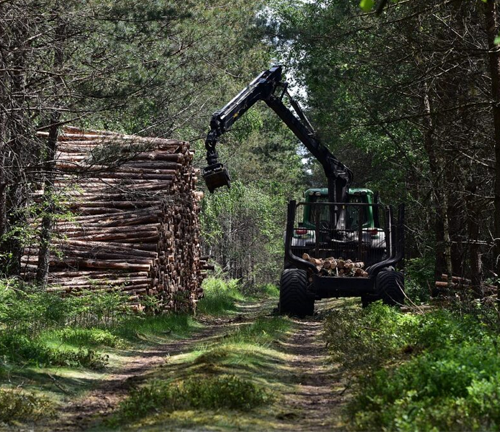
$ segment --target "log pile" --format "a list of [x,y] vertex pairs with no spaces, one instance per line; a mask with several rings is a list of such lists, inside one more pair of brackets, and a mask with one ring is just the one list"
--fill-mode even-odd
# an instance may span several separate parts
[[447,274],[441,274],[441,280],[435,282],[435,285],[438,291],[438,292],[451,294],[452,293],[464,293],[471,292],[476,294],[482,297],[489,296],[493,295],[497,293],[497,287],[493,285],[483,284],[479,287],[475,287],[470,279],[465,278],[456,276],[452,276],[451,281],[449,279]]
[[313,263],[321,274],[326,276],[349,277],[368,277],[368,273],[363,269],[365,265],[363,262],[354,262],[349,259],[345,260],[341,258],[328,257],[323,259],[312,257],[305,252],[302,257],[305,260]]
[[[55,189],[61,207],[70,210],[70,215],[55,222],[53,249],[50,258],[48,290],[69,293],[82,290],[107,290],[118,289],[126,293],[135,308],[143,309],[145,296],[154,296],[158,307],[164,310],[193,309],[201,295],[201,284],[207,262],[200,255],[198,214],[202,192],[196,192],[197,172],[192,166],[193,155],[188,143],[174,140],[138,137],[101,131],[84,131],[74,128],[65,128],[60,135],[57,144]],[[38,246],[33,245],[26,249],[22,260],[26,277],[34,276],[38,262]],[[44,191],[36,191],[40,198]]]

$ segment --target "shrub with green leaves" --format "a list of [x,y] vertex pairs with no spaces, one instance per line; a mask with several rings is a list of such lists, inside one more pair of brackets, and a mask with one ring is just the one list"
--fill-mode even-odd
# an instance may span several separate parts
[[418,304],[429,300],[431,292],[431,287],[434,285],[435,279],[434,271],[435,265],[434,261],[435,257],[431,255],[426,255],[420,258],[414,258],[410,259],[405,262],[405,293],[413,302]]
[[[104,328],[127,319],[129,314],[123,312],[127,298],[117,293],[83,293],[79,296],[63,298],[55,294],[37,291],[28,286],[22,286],[12,280],[1,280],[0,285],[0,355],[6,363],[25,364],[41,366],[60,366],[83,367],[95,369],[103,368],[107,363],[107,357],[92,348],[100,346],[117,346],[119,338]],[[58,346],[50,342],[54,340],[59,342]],[[69,325],[78,327],[66,327]]]
[[[390,360],[399,357],[402,353],[402,348],[411,342],[416,318],[411,315],[400,314],[396,309],[385,306],[380,302],[376,302],[366,309],[333,309],[325,320],[325,336],[329,351],[334,360],[340,363],[353,374],[359,373],[364,374],[368,371],[375,370]],[[393,336],[397,333],[397,337]]]
[[18,420],[27,421],[35,421],[55,416],[55,407],[47,398],[24,391],[18,390],[0,389],[0,423],[10,423]]
[[331,354],[356,378],[353,397],[348,408],[352,427],[359,430],[409,431],[424,430],[454,431],[459,430],[498,430],[500,426],[500,359],[498,352],[500,337],[479,320],[478,316],[460,315],[443,309],[420,315],[405,314],[380,304],[375,304],[366,310],[336,311],[327,319],[325,328]]

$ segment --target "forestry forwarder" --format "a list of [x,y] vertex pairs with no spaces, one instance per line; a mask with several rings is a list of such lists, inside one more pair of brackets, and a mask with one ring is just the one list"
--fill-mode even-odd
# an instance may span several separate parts
[[[219,162],[215,148],[219,138],[249,109],[258,101],[262,100],[274,111],[321,164],[328,181],[328,189],[311,189],[305,192],[305,202],[289,201],[285,239],[285,267],[281,276],[279,309],[281,313],[302,316],[314,314],[314,300],[336,297],[361,297],[364,306],[379,299],[390,305],[401,305],[404,301],[404,275],[393,268],[404,259],[404,206],[400,204],[397,224],[392,207],[380,204],[376,194],[367,189],[348,189],[353,177],[352,172],[334,156],[319,140],[306,116],[287,90],[288,84],[282,81],[282,66],[275,66],[263,72],[221,110],[213,114],[206,143],[208,165],[203,171],[203,176],[210,193],[222,186],[230,186],[230,177],[225,167]],[[316,259],[332,257],[355,262],[363,262],[366,266],[365,277],[347,277],[338,272],[327,271],[312,260],[304,259],[306,253]],[[285,95],[296,115],[282,102]]]

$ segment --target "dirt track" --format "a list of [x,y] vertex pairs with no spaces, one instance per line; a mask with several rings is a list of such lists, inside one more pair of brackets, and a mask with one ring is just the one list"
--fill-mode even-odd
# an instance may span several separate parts
[[[343,385],[334,367],[327,362],[327,354],[325,345],[321,338],[322,326],[321,317],[294,320],[293,330],[287,339],[277,343],[279,351],[283,353],[286,359],[276,370],[276,375],[286,389],[276,412],[269,424],[269,430],[312,431],[343,430],[340,420],[340,410],[343,400]],[[165,364],[165,359],[191,351],[196,346],[212,342],[236,326],[251,322],[259,314],[269,314],[272,308],[272,303],[265,303],[242,306],[237,317],[205,320],[203,329],[188,339],[164,344],[153,349],[131,353],[129,360],[106,376],[95,389],[65,406],[56,422],[46,426],[46,430],[63,431],[79,431],[93,428],[112,412],[133,386],[141,381],[145,375]],[[202,425],[188,427],[192,431],[215,430],[208,424]],[[247,425],[246,430],[262,430],[262,425],[258,426]],[[331,305],[319,306],[320,312]]]

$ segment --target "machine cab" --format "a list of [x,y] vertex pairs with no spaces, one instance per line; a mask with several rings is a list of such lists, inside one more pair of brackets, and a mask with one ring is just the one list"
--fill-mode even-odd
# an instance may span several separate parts
[[[328,203],[328,188],[316,188],[306,190],[303,205],[298,206],[301,210],[296,221],[296,227],[293,232],[291,244],[295,254],[300,256],[305,252],[314,256],[316,247],[336,256],[349,256],[352,249],[358,250],[361,243],[370,253],[362,258],[366,261],[372,263],[382,259],[386,254],[385,230],[380,223],[377,195],[368,189],[352,188],[348,190],[346,203],[337,207],[320,203]],[[330,212],[337,208],[338,213],[334,222]]]
[[[377,197],[370,189],[350,188],[347,193],[347,203],[377,204]],[[317,208],[324,213],[319,215],[319,220],[327,220],[329,216],[327,215],[328,209],[325,207],[316,207],[304,205],[303,226],[308,229],[314,229],[317,216],[315,213]],[[305,203],[315,203],[328,202],[328,188],[316,188],[314,189],[309,189],[304,193]],[[380,228],[373,207],[368,205],[362,209],[363,213],[361,216],[363,229],[373,229]],[[347,206],[346,213],[344,217],[345,223],[347,229],[354,229],[358,228],[358,212],[351,207]]]

